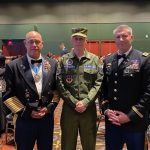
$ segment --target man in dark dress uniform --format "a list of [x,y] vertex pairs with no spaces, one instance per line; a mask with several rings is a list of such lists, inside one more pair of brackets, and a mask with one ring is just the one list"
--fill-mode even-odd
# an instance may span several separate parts
[[132,28],[126,25],[120,25],[113,31],[117,47],[118,47],[118,51],[111,55],[106,57],[104,61],[104,77],[102,87],[102,93],[103,97],[102,108],[105,115],[106,121],[106,132],[105,136],[106,144],[106,150],[122,150],[124,143],[126,143],[128,150],[144,150],[145,142],[145,131],[147,127],[148,115],[150,103],[150,58],[148,53],[141,52],[137,50],[133,49],[131,44],[133,40]]
[[6,92],[4,96],[3,95],[3,100],[6,106],[15,114],[17,114],[17,117],[15,127],[15,139],[17,150],[33,150],[34,145],[36,140],[38,150],[52,150],[53,134],[53,126],[54,122],[53,113],[56,106],[59,100],[59,97],[56,90],[55,73],[56,75],[56,62],[52,59],[46,59],[41,55],[41,51],[43,47],[43,42],[40,33],[33,31],[26,33],[25,45],[27,49],[27,54],[24,56],[12,61],[10,64],[6,65],[5,77],[6,83]]

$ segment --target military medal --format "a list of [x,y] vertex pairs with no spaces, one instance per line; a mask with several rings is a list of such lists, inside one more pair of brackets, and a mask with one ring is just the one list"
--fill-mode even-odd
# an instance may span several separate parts
[[33,64],[32,67],[33,73],[32,71],[33,77],[35,82],[39,82],[40,81],[42,76],[42,72],[40,72],[40,67],[43,65],[39,64],[41,65],[37,65]]
[[34,78],[35,82],[39,82],[41,78],[40,75],[36,74],[32,77]]
[[39,82],[40,81],[42,76],[42,72],[36,73],[33,72],[33,77],[35,82]]
[[51,66],[47,60],[44,62],[44,70],[46,71],[50,71],[51,67]]

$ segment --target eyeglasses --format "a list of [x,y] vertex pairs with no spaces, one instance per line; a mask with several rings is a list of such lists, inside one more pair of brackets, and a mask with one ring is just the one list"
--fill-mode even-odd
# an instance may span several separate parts
[[26,42],[32,45],[33,44],[38,45],[42,43],[41,41],[37,40],[30,40]]
[[85,38],[79,37],[75,37],[73,38],[77,41],[81,41],[85,40]]

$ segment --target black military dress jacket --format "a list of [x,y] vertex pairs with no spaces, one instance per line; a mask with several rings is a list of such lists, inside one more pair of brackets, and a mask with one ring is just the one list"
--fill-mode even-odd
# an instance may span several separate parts
[[[106,57],[104,61],[104,77],[102,85],[102,95],[103,99],[102,106],[103,112],[107,109],[118,110],[123,112],[127,114],[129,117],[131,121],[130,122],[123,125],[121,126],[124,128],[128,130],[134,131],[138,131],[145,130],[147,125],[148,117],[148,112],[150,105],[150,58],[148,53],[143,53],[137,50],[133,49],[132,49],[128,55],[126,57],[121,63],[118,67],[118,62],[117,53],[111,55]],[[106,123],[110,123],[107,117],[106,118]]]
[[[39,96],[35,83],[34,79],[32,75],[28,60],[27,61],[27,56],[23,56],[22,58],[19,58],[15,60],[11,63],[6,66],[5,79],[7,84],[6,88],[6,92],[4,96],[3,97],[3,102],[8,101],[7,105],[11,107],[15,107],[17,111],[19,106],[24,106],[24,110],[22,111],[21,112],[22,117],[24,116],[28,118],[30,115],[31,111],[40,105],[42,106],[46,106],[51,113],[53,113],[55,106],[56,108],[56,103],[58,103],[58,101],[55,102],[56,81],[55,76],[56,70],[56,66],[57,64],[55,60],[51,59],[45,60],[47,59],[42,58],[42,66],[45,62],[48,63],[48,67],[46,69],[43,65],[43,70],[42,69],[43,75],[43,80],[41,98],[39,98]],[[17,99],[19,101],[14,101]]]
[[5,71],[5,68],[3,67],[4,68],[0,67],[0,135],[2,130],[3,132],[5,128],[5,123],[6,125],[5,121],[5,117],[6,111],[2,101],[2,96],[6,89],[6,83],[3,76]]

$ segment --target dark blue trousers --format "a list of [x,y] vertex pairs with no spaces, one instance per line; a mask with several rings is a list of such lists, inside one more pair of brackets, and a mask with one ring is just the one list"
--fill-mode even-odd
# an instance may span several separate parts
[[15,137],[15,141],[17,146],[17,150],[33,150],[33,148],[36,141],[38,149],[39,150],[52,150],[53,138],[53,131],[54,123],[53,114],[48,114],[48,115],[41,119],[26,119],[19,117],[17,119],[16,124]]
[[144,150],[145,144],[145,134],[144,130],[143,132],[128,132],[125,130],[120,126],[113,125],[111,124],[107,124],[106,127],[105,134],[105,138],[106,150],[122,150],[125,143],[126,145],[128,150]]

